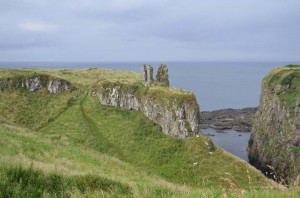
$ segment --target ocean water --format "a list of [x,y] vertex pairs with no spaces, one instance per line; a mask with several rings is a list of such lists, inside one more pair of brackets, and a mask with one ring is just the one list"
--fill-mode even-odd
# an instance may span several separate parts
[[250,137],[251,133],[247,132],[238,132],[233,130],[217,131],[213,129],[209,128],[207,129],[202,130],[203,134],[208,136],[212,139],[213,143],[219,146],[230,153],[248,162],[249,161],[247,151],[246,151]]
[[[261,83],[263,78],[272,68],[289,64],[297,64],[297,62],[162,62],[168,65],[170,82],[171,86],[180,88],[186,90],[191,91],[196,95],[201,111],[210,111],[219,109],[230,108],[258,107]],[[0,62],[0,68],[58,68],[62,69],[67,68],[81,69],[88,68],[102,68],[126,70],[141,72],[141,68],[143,64],[151,64],[154,68],[155,72],[160,62],[76,62]],[[205,129],[202,133],[214,135],[211,138],[213,142],[229,152],[237,156],[246,161],[248,160],[246,149],[250,137],[250,133],[240,133],[233,131],[227,131],[220,133],[212,129]]]

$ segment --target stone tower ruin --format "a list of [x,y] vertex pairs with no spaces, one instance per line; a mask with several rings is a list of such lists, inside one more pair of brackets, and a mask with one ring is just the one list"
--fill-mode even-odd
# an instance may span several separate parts
[[167,65],[161,64],[157,71],[156,78],[154,81],[153,74],[153,68],[151,65],[147,66],[144,64],[142,68],[143,74],[143,83],[145,87],[151,86],[149,85],[154,82],[155,82],[162,86],[169,86],[169,82],[168,71]]
[[158,69],[156,77],[156,81],[159,83],[161,83],[165,86],[169,86],[169,81],[168,70],[167,65],[161,64]]
[[143,65],[142,69],[143,71],[143,82],[144,86],[148,86],[154,81],[153,76],[153,68],[150,64],[149,66]]

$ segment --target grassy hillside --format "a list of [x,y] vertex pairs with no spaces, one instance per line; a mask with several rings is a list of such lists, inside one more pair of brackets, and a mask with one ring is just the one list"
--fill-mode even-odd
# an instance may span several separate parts
[[164,135],[159,126],[148,120],[141,112],[124,110],[100,105],[96,97],[92,97],[91,92],[93,86],[100,81],[118,81],[124,83],[132,83],[140,81],[140,75],[130,72],[94,69],[82,70],[16,70],[0,69],[0,79],[16,75],[26,75],[31,72],[47,74],[68,80],[82,91],[67,92],[51,95],[42,90],[38,92],[14,91],[0,93],[0,197],[169,197],[220,197],[226,194],[232,197],[265,197],[269,196],[294,197],[300,196],[300,192],[296,190],[285,190],[279,187],[245,162],[231,155],[219,148],[211,148],[209,139],[203,136],[178,139]]

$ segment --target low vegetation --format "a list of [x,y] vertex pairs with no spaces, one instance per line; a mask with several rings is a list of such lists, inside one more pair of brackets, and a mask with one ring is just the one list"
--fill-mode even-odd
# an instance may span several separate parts
[[[201,135],[184,139],[177,139],[163,134],[160,127],[147,119],[141,112],[124,110],[100,105],[96,97],[91,96],[92,88],[101,81],[108,81],[128,83],[139,83],[140,75],[134,73],[109,70],[90,69],[88,70],[39,70],[39,73],[55,76],[69,81],[79,87],[81,91],[50,94],[43,90],[32,92],[16,90],[0,93],[0,197],[220,197],[224,196],[235,197],[299,197],[300,193],[299,189],[286,189],[272,181],[267,179],[259,172],[245,162],[231,155],[219,148],[211,148],[210,139]],[[0,78],[4,79],[13,75],[33,72],[37,70],[11,70],[5,69],[0,71]]]
[[263,86],[273,89],[282,101],[286,104],[289,109],[289,110],[293,111],[295,109],[295,105],[297,100],[299,96],[300,78],[300,65],[286,65],[288,66],[273,69],[264,79],[263,84]]

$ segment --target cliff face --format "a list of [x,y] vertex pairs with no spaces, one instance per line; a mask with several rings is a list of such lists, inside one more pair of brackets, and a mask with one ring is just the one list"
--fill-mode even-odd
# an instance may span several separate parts
[[34,91],[38,91],[44,88],[47,88],[48,92],[51,93],[55,93],[55,94],[60,92],[74,89],[74,87],[67,81],[62,79],[51,77],[47,75],[35,75],[31,76],[18,76],[11,78],[4,79],[0,81],[0,93],[6,90],[7,91],[11,91],[15,89],[27,89],[27,90],[32,92]]
[[278,181],[284,181],[288,183],[295,181],[300,174],[300,68],[288,67],[275,69],[267,76],[266,76],[263,82],[259,108],[256,114],[252,129],[251,138],[249,142],[249,151],[248,149],[250,163],[259,168],[265,172],[274,172],[275,176]]
[[197,104],[195,96],[191,93],[169,88],[162,88],[156,87],[146,88],[136,85],[126,85],[118,83],[107,83],[100,86],[93,94],[98,96],[101,104],[113,106],[131,110],[140,110],[151,120],[162,127],[163,133],[180,138],[185,138],[188,136],[197,134],[199,130],[200,113],[198,104]]

